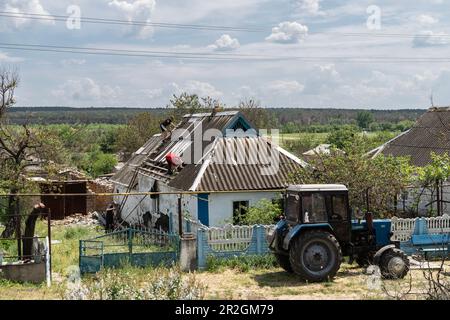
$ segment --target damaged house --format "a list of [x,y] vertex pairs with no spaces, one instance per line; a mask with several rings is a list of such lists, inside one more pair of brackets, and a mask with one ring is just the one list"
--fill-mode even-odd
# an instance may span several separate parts
[[[431,153],[441,155],[445,153],[450,154],[450,107],[441,108],[433,107],[420,117],[412,128],[399,135],[381,146],[369,152],[370,156],[375,157],[381,154],[399,157],[409,157],[411,164],[417,167],[424,167],[432,162]],[[412,210],[416,212],[420,215],[427,215],[431,210],[441,214],[445,213],[450,214],[450,181],[441,182],[440,186],[437,190],[412,188],[400,196],[397,209],[407,212]],[[421,200],[416,201],[419,195]]]
[[[293,172],[306,165],[304,162],[261,135],[257,131],[241,113],[236,111],[186,115],[169,136],[158,134],[151,137],[111,179],[114,184],[114,192],[122,194],[115,197],[121,218],[129,224],[139,224],[168,230],[177,227],[179,204],[178,195],[165,193],[187,192],[180,197],[182,216],[197,220],[208,226],[219,226],[231,221],[239,215],[244,214],[247,208],[256,204],[262,199],[277,200],[280,196],[280,190],[285,188]],[[125,195],[134,192],[159,192],[152,195]]]

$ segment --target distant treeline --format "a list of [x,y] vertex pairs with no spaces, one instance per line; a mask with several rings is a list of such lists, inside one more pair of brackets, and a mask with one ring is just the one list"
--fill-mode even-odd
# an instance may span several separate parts
[[[144,112],[149,112],[159,118],[169,111],[167,108],[80,108],[60,107],[13,107],[9,112],[9,117],[12,123],[17,124],[90,124],[95,123],[118,124],[125,124],[137,114]],[[274,116],[280,126],[284,126],[288,124],[295,124],[296,127],[316,125],[320,126],[329,125],[356,124],[358,114],[364,110],[360,109],[317,109],[283,108],[267,108],[266,110]],[[409,109],[403,109],[401,110],[369,110],[373,115],[374,122],[379,123],[398,123],[402,121],[414,121],[427,110]]]

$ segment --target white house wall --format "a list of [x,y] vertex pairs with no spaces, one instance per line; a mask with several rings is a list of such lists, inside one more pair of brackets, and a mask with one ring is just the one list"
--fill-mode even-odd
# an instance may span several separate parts
[[[131,224],[139,224],[143,223],[143,216],[146,212],[150,212],[152,215],[152,220],[153,224],[159,218],[161,213],[166,215],[172,219],[172,226],[173,230],[178,230],[178,194],[161,194],[159,197],[159,211],[157,211],[156,199],[152,199],[150,196],[138,195],[130,195],[127,200],[122,211],[122,219]],[[197,219],[197,197],[189,195],[182,195],[182,209],[184,217],[189,217],[193,219]],[[154,184],[155,180],[154,178],[140,174],[138,177],[138,190],[132,190],[135,192],[150,192]],[[159,192],[179,192],[180,190],[174,189],[159,181]],[[126,192],[126,188],[116,184],[116,189],[120,192]],[[120,205],[123,197],[117,195],[116,200]],[[137,206],[136,210],[132,211],[136,206]]]
[[253,192],[249,193],[245,192],[237,193],[232,193],[214,193],[209,195],[209,222],[210,226],[221,226],[232,221],[233,215],[233,202],[238,201],[249,201],[249,206],[255,206],[260,200],[265,199],[269,200],[276,199],[280,198],[280,193],[274,192]]
[[[431,191],[429,189],[425,189],[421,195],[419,204],[418,208],[418,212],[420,216],[428,216],[429,211],[431,210],[431,206],[427,206],[431,201],[436,200],[436,194],[432,195]],[[416,189],[410,189],[406,200],[403,200],[402,197],[399,197],[397,208],[398,210],[403,211],[405,208],[407,212],[411,208],[415,208],[415,200],[417,196],[422,191],[421,187]],[[443,185],[443,201],[444,199],[443,208],[443,214],[450,214],[450,184]],[[432,209],[436,214],[437,208],[436,203],[433,203]]]

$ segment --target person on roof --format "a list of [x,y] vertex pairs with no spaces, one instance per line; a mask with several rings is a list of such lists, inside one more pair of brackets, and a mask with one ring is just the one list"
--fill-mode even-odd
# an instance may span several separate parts
[[170,129],[173,125],[174,117],[172,116],[160,123],[160,127],[163,137],[166,138],[170,132],[171,131]]

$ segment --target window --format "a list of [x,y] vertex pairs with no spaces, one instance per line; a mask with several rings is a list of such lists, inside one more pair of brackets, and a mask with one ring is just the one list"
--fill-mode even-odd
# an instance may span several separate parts
[[246,215],[247,212],[249,207],[249,201],[234,201],[233,204],[233,224],[240,224],[244,215]]
[[296,223],[298,222],[299,210],[299,199],[300,199],[298,194],[289,194],[289,192],[286,196],[286,219],[289,221]]
[[302,212],[303,222],[306,223],[327,222],[327,212],[326,207],[325,198],[322,194],[314,193],[310,195],[302,195]]
[[331,219],[334,220],[343,220],[343,221],[347,219],[347,200],[345,195],[334,195],[332,198],[332,214]]

